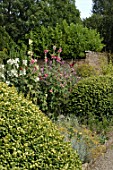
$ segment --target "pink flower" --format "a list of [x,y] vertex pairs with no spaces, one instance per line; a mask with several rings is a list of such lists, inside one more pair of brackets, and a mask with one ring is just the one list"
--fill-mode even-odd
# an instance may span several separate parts
[[45,62],[48,62],[48,58],[46,56],[45,58]]
[[57,57],[53,55],[51,55],[51,59],[56,59]]
[[62,84],[59,85],[62,87],[64,87],[64,85]]
[[48,91],[51,93],[53,93],[53,90],[51,89]]
[[61,53],[62,52],[62,48],[58,48],[60,49],[56,52]]
[[37,62],[37,60],[35,59],[31,59],[30,64],[33,64]]
[[46,77],[44,78],[48,77],[48,74],[43,75]]
[[57,56],[56,61],[59,62],[61,61],[61,58]]
[[44,50],[44,52],[46,55],[49,51],[50,50]]

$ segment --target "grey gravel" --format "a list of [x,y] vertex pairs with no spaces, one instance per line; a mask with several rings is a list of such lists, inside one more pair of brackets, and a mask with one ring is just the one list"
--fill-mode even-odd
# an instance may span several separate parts
[[100,156],[93,165],[89,168],[87,169],[90,170],[113,170],[113,144],[107,151],[107,152]]

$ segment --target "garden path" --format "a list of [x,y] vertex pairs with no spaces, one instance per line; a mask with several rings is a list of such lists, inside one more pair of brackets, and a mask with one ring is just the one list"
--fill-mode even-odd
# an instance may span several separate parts
[[100,158],[96,160],[96,162],[87,170],[113,170],[113,144],[112,147],[107,150],[107,152],[102,155],[101,156]]
[[112,131],[110,138],[106,144],[106,152],[104,153],[97,159],[96,160],[93,164],[88,167],[88,170],[113,170],[113,133]]

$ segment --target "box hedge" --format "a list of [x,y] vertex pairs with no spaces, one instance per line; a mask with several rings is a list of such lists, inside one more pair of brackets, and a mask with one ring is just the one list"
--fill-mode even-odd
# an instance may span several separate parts
[[38,108],[29,101],[25,99],[22,95],[18,95],[14,87],[8,87],[5,83],[0,83],[0,170],[26,170],[30,169],[34,170],[38,169],[39,170],[81,170],[81,161],[80,161],[77,153],[72,149],[70,143],[63,143],[63,137],[59,133],[56,127]]
[[82,123],[86,121],[94,121],[94,119],[100,121],[100,122],[104,120],[105,118],[105,122],[107,120],[111,120],[111,119],[113,115],[113,77],[109,76],[97,76],[95,77],[91,77],[80,80],[74,87],[69,100],[68,111],[70,114],[74,114],[79,117],[82,122]]

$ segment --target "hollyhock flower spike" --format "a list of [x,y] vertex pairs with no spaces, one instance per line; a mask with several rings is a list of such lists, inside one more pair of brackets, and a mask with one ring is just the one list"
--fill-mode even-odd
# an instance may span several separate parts
[[46,63],[48,62],[48,58],[46,56],[45,59],[44,59]]
[[62,52],[62,48],[58,48],[60,49],[56,52],[61,53]]
[[50,50],[44,50],[44,54],[47,54],[49,51]]
[[57,55],[56,61],[60,63],[61,63],[61,58],[58,56]]
[[51,93],[53,93],[53,90],[51,89],[48,91]]
[[48,77],[48,74],[43,75],[46,77],[44,78]]
[[30,64],[33,64],[37,62],[37,60],[35,59],[31,59]]
[[57,57],[58,56],[51,55],[51,59],[56,59]]

